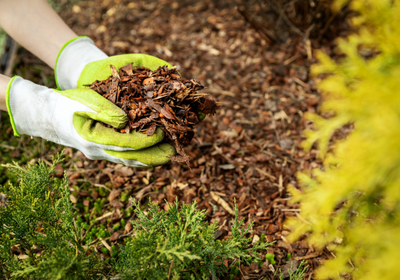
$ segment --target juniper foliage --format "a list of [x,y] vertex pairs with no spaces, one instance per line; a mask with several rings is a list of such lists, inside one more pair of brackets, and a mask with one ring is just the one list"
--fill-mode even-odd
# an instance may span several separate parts
[[[398,264],[400,243],[400,151],[400,27],[398,20],[400,13],[400,0],[351,0],[350,5],[357,15],[352,19],[353,27],[358,32],[339,40],[337,50],[344,54],[340,60],[334,60],[320,51],[318,55],[320,63],[314,66],[312,70],[314,74],[324,74],[324,78],[318,87],[326,94],[321,110],[332,113],[332,118],[324,118],[314,114],[308,115],[308,119],[314,122],[315,130],[307,131],[304,145],[307,150],[317,141],[321,157],[325,156],[323,170],[313,170],[312,174],[300,174],[299,179],[305,188],[303,193],[293,189],[294,201],[301,201],[301,214],[304,219],[293,219],[290,224],[294,231],[291,235],[291,241],[308,232],[313,233],[307,235],[310,242],[320,247],[327,245],[335,252],[335,257],[323,264],[317,272],[318,279],[342,279],[341,274],[352,274],[353,279],[399,279],[400,268]],[[354,123],[354,128],[345,140],[336,143],[332,150],[328,152],[328,145],[334,132],[348,123]],[[339,4],[346,1],[340,0]]]
[[[62,161],[58,155],[50,167],[41,161],[23,168],[17,164],[5,166],[19,178],[18,184],[0,185],[0,279],[101,279],[115,273],[115,269],[109,266],[86,246],[82,245],[82,228],[74,220],[66,176],[62,179],[55,178],[52,174],[55,166]],[[226,272],[225,260],[239,258],[250,262],[260,260],[256,255],[259,250],[268,248],[268,243],[251,244],[251,224],[245,227],[243,220],[239,220],[237,207],[235,207],[235,218],[232,222],[232,236],[225,240],[214,240],[214,235],[218,230],[217,224],[205,221],[206,213],[197,209],[196,204],[179,206],[178,202],[169,206],[169,211],[161,211],[158,206],[150,201],[150,208],[146,214],[137,202],[132,202],[138,219],[133,224],[135,237],[129,238],[122,248],[118,258],[112,261],[122,279],[210,279],[210,275],[219,276]],[[91,239],[85,243],[91,244]]]
[[[67,178],[59,179],[51,175],[56,164],[60,163],[61,159],[58,155],[54,160],[52,167],[41,161],[37,164],[28,165],[26,170],[17,164],[4,166],[20,178],[19,183],[15,185],[11,184],[0,186],[0,193],[6,196],[5,204],[0,206],[0,279],[93,279],[97,277],[95,256],[86,257],[86,251],[81,244],[80,239],[81,229],[74,224],[72,206],[69,197]],[[14,254],[12,248],[19,251],[19,259]]]
[[133,229],[137,235],[127,240],[126,245],[121,252],[117,268],[123,279],[210,279],[211,274],[217,277],[228,271],[224,263],[228,259],[240,258],[245,259],[253,258],[257,259],[256,252],[267,247],[269,243],[260,243],[250,246],[251,237],[246,237],[251,231],[252,224],[245,227],[243,220],[239,220],[237,207],[235,207],[235,218],[232,224],[232,236],[225,240],[214,240],[213,236],[219,230],[216,223],[209,224],[205,221],[206,215],[204,211],[197,210],[196,203],[189,205],[183,203],[180,208],[177,201],[173,204],[168,204],[169,211],[161,211],[158,205],[150,202],[150,208],[147,214],[142,210],[137,202],[133,201],[133,206],[136,207],[135,212],[138,218],[136,222],[132,221]]

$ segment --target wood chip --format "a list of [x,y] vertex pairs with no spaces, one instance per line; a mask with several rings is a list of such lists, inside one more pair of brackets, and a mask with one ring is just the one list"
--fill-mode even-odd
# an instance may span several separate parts
[[234,211],[232,209],[229,204],[225,201],[219,196],[214,192],[212,191],[210,191],[210,196],[211,194],[212,199],[222,206],[226,211],[232,215],[235,215]]
[[113,77],[116,78],[120,79],[120,77],[116,68],[114,65],[110,65],[111,72]]

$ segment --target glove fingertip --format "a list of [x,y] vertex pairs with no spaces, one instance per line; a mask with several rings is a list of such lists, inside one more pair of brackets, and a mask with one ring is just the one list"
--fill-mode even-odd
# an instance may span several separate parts
[[121,152],[117,151],[105,150],[106,153],[112,156],[123,160],[127,160],[138,161],[144,164],[148,167],[154,167],[164,165],[171,161],[171,156],[176,155],[176,151],[174,147],[167,143],[163,143],[146,149],[131,151],[127,151]]

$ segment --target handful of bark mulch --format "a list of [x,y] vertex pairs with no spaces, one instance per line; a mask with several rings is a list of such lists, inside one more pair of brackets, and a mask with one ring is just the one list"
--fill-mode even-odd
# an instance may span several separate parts
[[199,115],[204,114],[214,114],[219,107],[215,101],[207,98],[208,94],[201,94],[196,92],[204,88],[201,84],[194,80],[187,80],[181,77],[175,68],[168,69],[167,66],[160,67],[154,71],[144,67],[140,67],[133,69],[132,64],[128,64],[120,68],[119,74],[114,65],[110,65],[112,74],[108,79],[101,81],[96,81],[90,85],[86,85],[121,108],[127,113],[129,120],[127,125],[124,129],[118,130],[122,133],[130,133],[130,130],[141,131],[149,136],[153,135],[157,127],[160,127],[166,134],[167,139],[176,149],[179,156],[170,157],[172,161],[185,162],[189,165],[189,157],[184,151],[182,145],[190,142],[194,135],[193,127],[200,121]]

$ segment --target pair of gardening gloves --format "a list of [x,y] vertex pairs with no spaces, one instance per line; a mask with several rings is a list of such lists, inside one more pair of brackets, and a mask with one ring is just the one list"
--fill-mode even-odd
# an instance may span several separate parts
[[166,143],[162,143],[165,134],[159,127],[152,136],[133,131],[128,134],[116,132],[113,128],[108,128],[99,122],[108,124],[115,128],[122,129],[128,124],[128,118],[124,111],[94,91],[84,86],[92,83],[96,80],[106,80],[111,74],[110,65],[114,65],[117,69],[131,62],[134,67],[143,66],[153,70],[165,65],[172,67],[167,62],[152,56],[141,54],[131,54],[109,57],[94,45],[93,41],[87,37],[79,37],[66,43],[60,52],[56,62],[55,73],[58,89],[56,90],[35,84],[20,77],[16,76],[9,83],[6,95],[7,106],[15,136],[23,134],[40,137],[53,142],[78,149],[90,159],[105,160],[129,166],[147,168],[165,164],[170,161],[170,156],[176,155],[174,147]]

